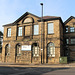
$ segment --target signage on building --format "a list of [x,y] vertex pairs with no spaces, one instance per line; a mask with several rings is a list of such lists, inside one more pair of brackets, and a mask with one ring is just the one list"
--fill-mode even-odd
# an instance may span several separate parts
[[24,51],[31,51],[31,45],[22,45],[21,50]]

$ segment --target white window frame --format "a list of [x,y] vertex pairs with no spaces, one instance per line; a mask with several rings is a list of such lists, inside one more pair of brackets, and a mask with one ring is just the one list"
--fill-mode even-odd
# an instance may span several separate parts
[[69,44],[69,39],[66,39],[66,44]]
[[54,34],[54,23],[52,22],[50,23],[48,23],[47,25],[48,29],[47,27],[48,31],[48,34]]
[[11,28],[8,28],[7,31],[7,37],[11,37]]
[[70,27],[70,32],[75,32],[75,28],[74,27]]
[[[39,25],[35,25],[34,25],[34,35],[39,35]],[[38,28],[36,29],[35,30],[35,26]],[[36,32],[35,33],[35,31],[36,31]]]
[[[39,55],[39,46],[33,46],[33,57],[38,57]],[[37,48],[36,50],[34,49]]]
[[18,36],[22,36],[22,27],[18,27]]
[[[48,56],[49,57],[55,57],[55,46],[49,46],[49,44],[51,44],[50,42],[48,45],[48,50],[47,48],[48,52],[47,50],[48,54],[47,52]],[[53,42],[52,44],[54,44]]]

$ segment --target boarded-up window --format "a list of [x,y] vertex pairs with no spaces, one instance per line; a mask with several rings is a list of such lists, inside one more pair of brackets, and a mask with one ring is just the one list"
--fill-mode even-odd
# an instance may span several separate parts
[[30,26],[26,26],[25,29],[25,36],[30,36]]
[[50,34],[54,33],[54,27],[53,23],[48,23],[48,34]]

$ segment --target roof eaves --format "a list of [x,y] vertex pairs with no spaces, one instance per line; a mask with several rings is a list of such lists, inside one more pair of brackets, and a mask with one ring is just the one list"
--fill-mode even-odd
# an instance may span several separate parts
[[41,19],[41,18],[31,13],[27,12],[25,13],[19,18],[14,22],[10,24],[3,25],[4,28],[4,26],[8,26],[13,25],[11,26],[15,25],[22,19],[27,15],[30,14],[40,19]]
[[27,12],[24,14],[13,23],[17,23],[27,15],[29,14],[34,16],[40,19],[41,18],[31,13]]
[[64,23],[65,24],[67,24],[70,20],[74,18],[75,20],[75,17],[74,16],[70,16]]
[[40,19],[41,19],[41,18],[31,13],[27,12],[28,13]]
[[16,24],[13,23],[9,24],[3,25],[3,27],[8,26],[12,26]]
[[19,18],[14,22],[14,24],[17,23],[23,18],[27,15],[28,15],[28,12],[25,13]]
[[[55,20],[62,18],[60,17],[56,17],[58,18],[53,18],[43,19],[43,21]],[[41,20],[38,20],[38,22],[41,22]]]

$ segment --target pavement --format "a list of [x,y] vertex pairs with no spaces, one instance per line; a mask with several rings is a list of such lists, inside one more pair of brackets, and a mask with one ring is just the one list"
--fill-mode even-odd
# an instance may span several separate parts
[[19,64],[7,63],[0,63],[0,67],[55,67],[53,68],[57,67],[55,68],[66,67],[71,67],[69,68],[74,67],[75,67],[75,63],[63,64]]
[[0,75],[75,75],[75,63],[63,64],[41,64],[37,65],[31,64],[28,65],[24,64],[20,64],[6,63],[0,63]]
[[61,67],[62,68],[58,68],[44,67],[0,67],[0,75],[75,75],[75,68],[68,68],[66,67],[67,68],[63,68]]

